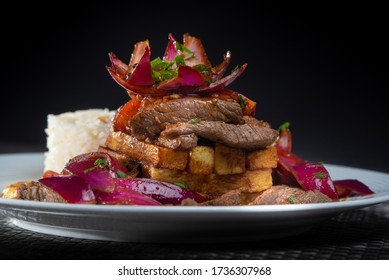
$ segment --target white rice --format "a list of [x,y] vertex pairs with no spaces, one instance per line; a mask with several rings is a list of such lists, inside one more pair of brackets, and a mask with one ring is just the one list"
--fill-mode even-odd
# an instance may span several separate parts
[[107,137],[111,130],[113,116],[114,112],[107,109],[89,109],[85,110],[80,110],[73,112],[68,112],[57,115],[49,114],[47,118],[48,127],[45,130],[47,137],[47,151],[45,155],[44,170],[50,170],[60,172],[68,161],[73,157],[83,153],[96,151],[100,145],[104,145]]

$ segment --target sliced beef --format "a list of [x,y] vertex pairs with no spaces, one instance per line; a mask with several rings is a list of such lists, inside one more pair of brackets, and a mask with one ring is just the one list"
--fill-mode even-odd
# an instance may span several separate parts
[[[161,139],[171,139],[177,146],[173,148],[188,148],[188,145],[183,147],[179,145],[181,142],[188,144],[188,142],[183,142],[183,137],[194,134],[202,138],[215,142],[221,143],[231,147],[251,150],[263,148],[272,144],[276,139],[278,135],[277,131],[271,129],[267,123],[257,120],[252,117],[245,116],[244,119],[246,123],[244,124],[231,124],[220,121],[204,121],[192,124],[187,122],[181,122],[165,126],[167,128],[161,132]],[[193,147],[197,145],[197,142],[192,141]]]
[[188,198],[189,199],[184,199],[181,203],[182,206],[226,206],[237,205],[241,205],[242,202],[241,197],[242,194],[240,190],[232,190],[216,198],[200,203],[198,203],[192,199]]
[[25,182],[19,182],[6,187],[3,191],[2,196],[4,198],[30,200],[48,202],[52,202],[67,203],[58,193],[51,189],[38,182],[34,181],[27,181]]
[[139,140],[151,139],[158,135],[168,125],[180,122],[187,122],[195,119],[199,120],[218,121],[235,124],[239,124],[244,123],[241,106],[237,103],[232,101],[227,101],[215,98],[200,98],[191,97],[187,98],[172,99],[166,102],[151,104],[135,115],[129,122],[130,133]]
[[168,148],[172,149],[176,149],[185,150],[197,146],[198,141],[198,137],[193,133],[192,134],[182,135],[178,137],[172,138],[160,136],[156,141],[153,141],[154,144]]
[[285,204],[299,204],[318,203],[331,202],[332,200],[328,197],[322,193],[316,190],[312,191],[306,191],[300,188],[283,185],[275,186],[268,189],[251,202],[250,201],[249,205],[262,205]]

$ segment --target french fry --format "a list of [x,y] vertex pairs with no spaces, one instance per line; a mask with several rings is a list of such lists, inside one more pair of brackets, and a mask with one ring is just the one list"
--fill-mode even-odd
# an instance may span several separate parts
[[212,173],[214,168],[214,150],[212,147],[204,146],[197,146],[193,148],[192,148],[189,154],[190,154],[187,171],[190,173],[195,174],[200,174],[207,175]]
[[243,174],[227,175],[218,175],[213,173],[208,175],[192,174],[186,171],[173,170],[161,168],[157,168],[148,166],[143,166],[143,176],[151,179],[164,181],[172,183],[180,182],[185,184],[189,189],[212,196],[220,195],[234,189],[241,189],[242,192],[255,193],[264,191],[272,186],[272,169],[266,169],[247,171]]
[[126,154],[129,158],[142,164],[152,165],[152,166],[171,169],[178,170],[184,170],[187,165],[189,157],[189,151],[175,150],[146,143],[138,140],[134,137],[121,132],[111,132],[106,141],[105,145],[110,149]]
[[276,147],[270,146],[264,149],[258,150],[253,151],[246,153],[246,165],[249,170],[254,170],[266,168],[276,168],[278,159]]
[[245,167],[246,161],[245,156],[245,152],[244,150],[228,147],[218,143],[215,143],[215,160],[214,173],[218,175],[238,174],[246,172]]

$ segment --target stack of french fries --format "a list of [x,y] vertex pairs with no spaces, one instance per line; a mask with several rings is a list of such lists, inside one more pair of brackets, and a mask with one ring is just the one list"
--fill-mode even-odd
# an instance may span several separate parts
[[249,151],[228,147],[221,144],[215,143],[214,146],[197,146],[189,150],[175,150],[139,141],[134,137],[121,132],[111,132],[105,143],[105,147],[100,148],[106,152],[110,151],[137,162],[142,165],[141,176],[142,177],[183,185],[189,189],[205,194],[210,197],[221,195],[231,190],[239,189],[243,192],[250,193],[257,193],[262,192],[272,186],[272,169],[277,167],[277,152],[275,147],[271,146],[261,150]]

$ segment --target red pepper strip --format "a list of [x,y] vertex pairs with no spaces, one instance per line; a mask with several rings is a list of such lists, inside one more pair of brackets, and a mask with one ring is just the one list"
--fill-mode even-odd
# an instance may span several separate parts
[[113,122],[113,130],[116,131],[126,132],[127,130],[128,122],[138,111],[141,106],[141,100],[136,96],[129,101],[120,107],[117,111],[114,117]]
[[290,130],[288,129],[282,129],[279,134],[279,137],[276,143],[276,147],[278,152],[281,153],[288,154],[292,152],[292,135]]

